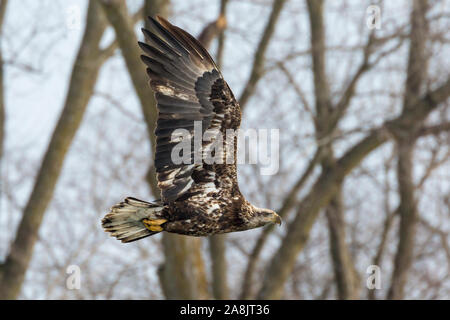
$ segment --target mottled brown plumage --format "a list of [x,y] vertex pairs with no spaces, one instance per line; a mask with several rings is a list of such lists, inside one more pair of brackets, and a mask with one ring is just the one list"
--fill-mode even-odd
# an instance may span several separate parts
[[[162,231],[194,236],[206,236],[214,234],[246,230],[272,223],[281,223],[280,217],[273,211],[254,207],[244,198],[239,189],[237,178],[236,158],[237,136],[233,138],[233,144],[226,144],[221,153],[214,154],[214,143],[220,141],[227,142],[226,137],[227,130],[235,130],[240,127],[241,113],[239,105],[210,55],[195,38],[162,18],[150,19],[151,30],[142,30],[148,43],[138,42],[145,54],[141,58],[146,65],[151,87],[155,93],[158,111],[156,134],[155,166],[157,174],[158,185],[161,190],[161,200],[152,203],[130,198],[112,207],[102,222],[104,229],[123,242],[131,242]],[[181,140],[174,135],[175,130],[184,129],[194,136],[195,121],[201,124],[202,135],[208,131],[210,139],[201,141],[200,162],[196,161],[195,149],[182,156],[188,160],[181,163],[174,163],[172,154]],[[216,157],[213,163],[207,161],[208,154]],[[234,160],[230,163],[226,163],[231,152]],[[194,147],[194,140],[188,140]]]

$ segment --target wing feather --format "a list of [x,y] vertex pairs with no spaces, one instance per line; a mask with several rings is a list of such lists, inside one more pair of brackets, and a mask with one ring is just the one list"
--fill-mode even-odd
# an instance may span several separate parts
[[[212,179],[216,175],[211,166],[194,163],[194,151],[191,147],[191,153],[187,156],[191,161],[187,164],[174,164],[171,157],[173,149],[180,141],[172,136],[176,129],[185,129],[193,135],[194,127],[194,121],[202,121],[202,134],[207,130],[214,130],[213,138],[201,145],[206,151],[215,139],[215,135],[221,134],[230,124],[225,123],[225,119],[230,119],[225,114],[231,111],[235,112],[239,107],[216,65],[206,49],[191,35],[160,17],[154,19],[150,17],[149,30],[141,29],[148,43],[138,42],[145,55],[140,56],[146,65],[151,87],[154,91],[157,102],[158,113],[157,126],[155,132],[156,138],[155,167],[162,200],[166,202],[175,201],[184,194],[195,184],[197,193],[200,189],[207,193],[216,189],[211,187]],[[198,185],[200,181],[207,182],[203,187]],[[202,181],[194,179],[201,176],[206,178]]]

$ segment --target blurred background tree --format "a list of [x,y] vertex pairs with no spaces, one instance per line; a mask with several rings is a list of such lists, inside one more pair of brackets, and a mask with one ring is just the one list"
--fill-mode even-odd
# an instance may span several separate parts
[[[450,1],[420,0],[376,3],[374,12],[371,2],[307,0],[234,1],[118,0],[28,1],[0,0],[0,159],[1,163],[0,224],[0,299],[28,298],[67,299],[221,299],[233,298],[292,299],[444,299],[450,297],[450,205],[449,149],[450,111],[449,20]],[[160,198],[152,165],[156,108],[137,44],[146,16],[160,14],[195,35],[209,49],[240,102],[243,113],[243,128],[280,128],[280,167],[276,175],[262,177],[259,164],[239,166],[240,189],[257,206],[275,208],[285,221],[283,228],[271,228],[198,239],[164,233],[126,246],[109,238],[101,229],[100,220],[111,205],[130,195],[145,199]],[[67,266],[79,265],[82,277],[80,290],[66,289]],[[381,290],[367,288],[368,266],[380,266]]]

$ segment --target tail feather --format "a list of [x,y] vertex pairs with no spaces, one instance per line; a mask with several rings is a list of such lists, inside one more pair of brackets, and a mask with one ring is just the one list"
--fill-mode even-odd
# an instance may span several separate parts
[[111,235],[124,243],[132,242],[155,234],[161,231],[152,231],[146,228],[142,221],[143,219],[154,220],[161,219],[160,213],[163,209],[163,206],[157,203],[152,203],[129,197],[122,202],[113,206],[110,211],[102,220],[102,225],[106,232],[109,232]]

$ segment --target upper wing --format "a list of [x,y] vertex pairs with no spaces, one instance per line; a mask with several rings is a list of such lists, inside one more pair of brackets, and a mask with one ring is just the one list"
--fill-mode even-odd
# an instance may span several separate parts
[[[238,129],[240,122],[240,109],[230,89],[224,80],[215,63],[206,50],[194,37],[160,17],[150,19],[150,30],[142,29],[148,43],[138,43],[146,54],[141,56],[144,63],[148,66],[147,71],[157,101],[158,115],[156,131],[156,141],[155,164],[158,182],[163,201],[174,201],[192,187],[195,182],[192,176],[193,172],[207,169],[200,163],[194,163],[195,156],[193,147],[190,154],[182,156],[191,160],[178,164],[174,163],[171,156],[175,146],[179,143],[180,139],[172,135],[176,129],[185,129],[194,137],[194,122],[201,123],[202,129],[201,135],[207,130],[210,138],[208,142],[202,142],[203,152],[215,141],[219,135],[224,135],[227,129]],[[190,145],[193,146],[193,138]]]

